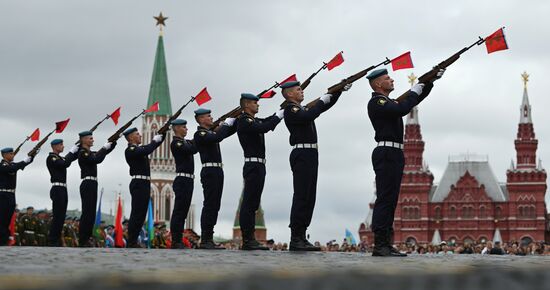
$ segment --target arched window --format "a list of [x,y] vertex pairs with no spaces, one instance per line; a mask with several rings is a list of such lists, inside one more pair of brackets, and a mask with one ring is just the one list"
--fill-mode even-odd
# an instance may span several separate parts
[[416,245],[417,242],[415,238],[413,237],[408,237],[405,242],[408,246],[412,246]]
[[441,220],[441,209],[438,205],[438,207],[435,207],[435,218],[439,220],[440,218]]
[[479,218],[481,219],[485,219],[487,217],[486,214],[486,210],[485,206],[481,206],[479,209]]
[[450,214],[449,212],[450,218],[455,219],[456,219],[457,215],[456,217],[456,208],[453,206],[451,206],[450,209]]
[[500,219],[502,215],[502,208],[499,206],[497,206],[495,210],[495,219]]
[[171,210],[170,212],[171,206],[171,198],[169,194],[168,193],[165,197],[165,215],[164,219],[167,221],[170,220],[171,214]]

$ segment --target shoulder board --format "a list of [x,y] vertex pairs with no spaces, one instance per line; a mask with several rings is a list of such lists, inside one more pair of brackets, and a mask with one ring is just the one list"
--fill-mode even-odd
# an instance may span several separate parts
[[249,123],[255,122],[253,121],[255,120],[250,117],[246,117],[246,121]]
[[291,112],[295,113],[301,110],[302,109],[298,106],[294,105],[291,107]]

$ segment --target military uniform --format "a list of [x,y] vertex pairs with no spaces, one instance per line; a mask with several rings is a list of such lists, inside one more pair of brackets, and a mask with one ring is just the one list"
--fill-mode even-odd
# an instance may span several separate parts
[[[239,221],[243,239],[243,249],[247,250],[256,249],[268,249],[260,246],[255,239],[255,220],[256,212],[259,208],[262,192],[264,187],[266,171],[265,162],[265,141],[264,134],[275,128],[281,120],[278,116],[274,115],[264,119],[255,117],[243,112],[236,121],[238,138],[244,153],[243,180],[244,178],[243,198],[240,209]],[[253,100],[257,100],[254,95],[243,94],[242,98]]]
[[53,152],[48,155],[46,162],[50,175],[50,180],[52,184],[50,191],[50,197],[52,201],[52,210],[53,216],[50,230],[48,238],[48,244],[51,246],[60,246],[61,244],[60,238],[68,203],[67,180],[67,169],[71,164],[74,161],[78,158],[78,155],[70,152],[64,157],[61,156]]
[[[387,248],[390,252],[383,250],[381,255],[388,255],[399,256],[399,253],[391,245],[393,230],[394,215],[398,200],[404,166],[403,141],[403,123],[402,118],[406,115],[429,94],[433,86],[430,82],[424,88],[420,95],[412,91],[407,92],[407,97],[398,102],[374,91],[368,105],[368,114],[375,132],[375,140],[378,145],[372,152],[372,162],[375,173],[376,193],[376,199],[374,207],[371,228],[375,235],[375,255],[378,255],[378,249]],[[373,80],[388,73],[386,69],[380,69],[372,72],[367,78]]]
[[36,218],[37,218],[36,233],[36,235],[37,245],[43,247],[43,246],[47,246],[48,242],[47,238],[49,227],[50,227],[48,218],[42,218],[38,216],[39,215],[44,212],[39,212]]
[[96,212],[98,184],[97,179],[97,165],[101,163],[105,158],[115,147],[117,143],[113,143],[109,149],[102,148],[96,152],[82,147],[78,152],[78,163],[81,169],[81,177],[82,181],[80,187],[80,193],[82,204],[82,214],[80,219],[79,236],[79,246],[90,246],[90,238],[92,235]]
[[[201,183],[203,188],[204,200],[201,215],[201,230],[202,234],[201,241],[201,245],[206,246],[206,244],[213,245],[213,237],[214,227],[216,224],[223,190],[224,176],[221,153],[219,144],[221,141],[235,133],[235,126],[229,126],[223,123],[217,131],[199,126],[194,135],[194,140],[199,152],[202,165],[201,176]],[[199,113],[203,111],[196,110],[195,115]]]
[[21,227],[20,231],[22,238],[22,246],[37,246],[38,244],[37,236],[39,227],[38,224],[39,223],[37,218],[35,214],[28,215],[30,214],[24,214],[20,221]]
[[[125,151],[125,158],[130,168],[129,172],[132,178],[129,187],[130,193],[132,198],[131,203],[131,212],[128,227],[128,247],[136,246],[138,241],[138,236],[144,223],[147,212],[151,188],[149,155],[162,144],[163,138],[160,142],[152,141],[150,144],[143,146],[133,144],[129,144]],[[133,128],[126,131],[124,134],[128,135],[138,130]]]
[[[181,244],[185,221],[188,213],[192,198],[194,186],[194,156],[198,151],[193,140],[186,140],[180,137],[174,136],[171,145],[171,152],[174,157],[176,166],[176,177],[173,183],[173,188],[175,195],[175,201],[170,223],[170,229],[172,237],[172,246],[178,246]],[[174,125],[187,125],[185,120],[171,123]]]
[[300,250],[321,250],[307,241],[305,233],[311,222],[316,199],[316,191],[318,172],[318,156],[317,133],[315,124],[315,120],[324,112],[331,108],[338,100],[341,93],[337,93],[331,97],[331,101],[327,104],[320,100],[315,103],[311,108],[304,107],[295,103],[289,102],[285,108],[284,115],[284,121],[290,133],[289,142],[293,149],[290,155],[290,163],[293,174],[293,185],[294,191],[292,204],[290,221],[291,235],[291,241],[290,250],[297,249],[292,245],[301,245],[303,241],[307,247],[303,248],[299,246]]
[[[9,225],[16,206],[15,194],[17,174],[17,170],[22,170],[32,161],[32,157],[30,162],[23,161],[19,162],[9,162],[4,159],[0,162],[0,246],[4,246],[8,244],[10,234]],[[6,148],[1,151],[4,153],[13,152],[13,148]]]

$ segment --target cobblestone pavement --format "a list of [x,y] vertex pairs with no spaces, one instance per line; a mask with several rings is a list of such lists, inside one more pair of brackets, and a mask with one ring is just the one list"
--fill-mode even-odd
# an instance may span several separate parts
[[506,256],[450,255],[433,256],[427,255],[413,255],[406,258],[381,258],[359,253],[310,253],[177,250],[104,249],[5,247],[0,249],[0,289],[130,289],[134,290],[149,289],[275,289],[279,290],[308,289],[322,290],[327,289],[469,289],[550,289],[550,256],[530,256],[526,257]]

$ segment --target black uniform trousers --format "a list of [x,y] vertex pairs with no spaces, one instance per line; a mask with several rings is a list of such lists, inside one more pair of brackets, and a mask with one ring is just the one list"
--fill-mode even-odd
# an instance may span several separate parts
[[219,167],[203,167],[201,171],[201,181],[203,189],[204,199],[201,217],[201,231],[204,233],[212,233],[213,229],[217,222],[218,213],[220,208],[222,192],[223,192],[224,174],[223,169]]
[[140,232],[144,224],[148,209],[148,205],[150,198],[151,184],[149,180],[139,179],[132,179],[129,186],[130,193],[132,198],[131,203],[131,210],[130,217],[128,225],[128,244],[136,243]]
[[239,221],[242,233],[254,231],[255,225],[255,216],[260,204],[262,192],[264,187],[266,172],[265,164],[256,162],[246,162],[243,167],[244,188],[243,189],[243,199],[241,204]]
[[182,243],[182,233],[184,229],[184,224],[188,213],[192,198],[194,185],[194,179],[182,176],[175,177],[173,184],[173,188],[175,195],[174,207],[171,218],[170,225],[171,234],[173,239],[172,243]]
[[392,230],[393,226],[395,212],[398,201],[399,193],[404,166],[404,155],[401,149],[390,147],[376,147],[372,154],[372,162],[375,173],[376,191],[376,200],[374,206],[372,220],[372,232]]
[[317,149],[311,149],[293,149],[290,155],[290,163],[293,174],[293,184],[294,192],[291,210],[290,223],[290,228],[305,230],[310,225],[314,209],[316,198],[316,194],[318,171],[318,153]]
[[80,219],[79,238],[79,245],[83,245],[88,243],[90,238],[92,235],[93,227],[95,220],[97,200],[97,195],[98,185],[97,181],[93,180],[83,180],[80,186],[80,192],[82,208],[82,214]]
[[0,192],[0,246],[6,246],[9,241],[10,232],[9,228],[15,209],[16,204],[15,199],[15,194],[8,192]]
[[50,197],[52,201],[52,209],[53,217],[51,223],[48,239],[50,245],[61,245],[61,235],[65,219],[68,201],[68,197],[67,188],[62,186],[52,186],[50,193]]

